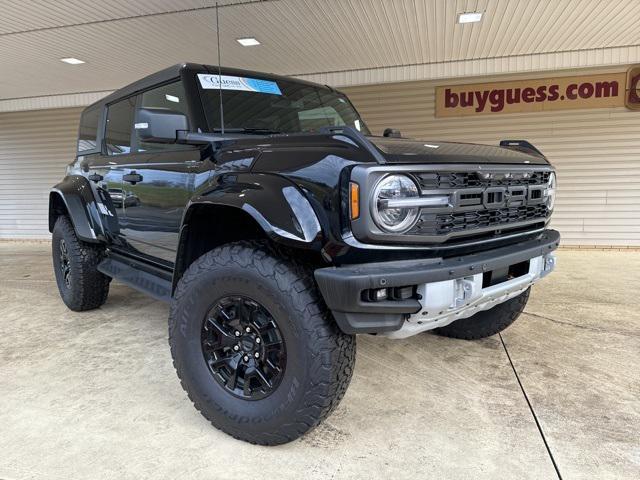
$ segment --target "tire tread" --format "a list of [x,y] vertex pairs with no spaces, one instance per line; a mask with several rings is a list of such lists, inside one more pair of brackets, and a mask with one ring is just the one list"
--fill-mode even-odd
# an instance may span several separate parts
[[[57,255],[57,245],[56,238],[61,237],[65,240],[71,262],[73,284],[69,295],[64,294],[63,287],[58,280],[58,287],[65,303],[72,311],[85,311],[97,308],[104,304],[108,297],[111,278],[97,270],[97,266],[104,257],[104,247],[90,244],[78,239],[71,221],[65,216],[60,216],[56,221],[53,233],[53,255]],[[56,279],[58,274],[56,271]]]
[[[352,377],[356,350],[354,336],[345,334],[340,330],[317,292],[311,270],[305,265],[292,258],[283,258],[263,242],[243,241],[220,247],[205,254],[194,262],[186,271],[177,286],[171,308],[169,324],[169,341],[172,352],[173,362],[182,386],[198,411],[216,427],[236,438],[253,444],[274,445],[292,441],[312,429],[328,416],[343,398]],[[282,294],[293,299],[297,317],[302,320],[297,324],[304,330],[303,334],[317,340],[312,344],[317,348],[311,353],[312,361],[310,376],[316,381],[311,381],[308,389],[303,395],[306,400],[293,416],[290,422],[282,424],[278,431],[249,434],[240,430],[227,428],[219,422],[202,407],[180,374],[182,368],[173,347],[173,338],[176,334],[178,314],[177,305],[200,275],[211,269],[235,263],[243,268],[253,268],[267,281],[274,280]]]
[[499,333],[507,328],[517,319],[524,309],[528,301],[530,288],[523,293],[515,297],[488,310],[479,312],[468,318],[458,320],[448,325],[434,330],[439,335],[447,337],[468,340],[475,340],[488,337]]

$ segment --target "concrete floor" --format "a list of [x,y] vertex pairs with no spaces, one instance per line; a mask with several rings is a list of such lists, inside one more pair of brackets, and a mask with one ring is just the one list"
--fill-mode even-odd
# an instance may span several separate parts
[[[265,475],[277,478],[422,478],[557,479],[552,456],[563,479],[640,479],[640,298],[634,293],[640,281],[640,252],[560,251],[558,271],[535,288],[525,315],[502,335],[473,343],[424,334],[407,340],[394,341],[368,336],[359,336],[356,372],[345,399],[329,420],[298,442],[274,448],[252,446],[235,440],[212,428],[192,406],[176,380],[166,340],[167,307],[116,283],[106,305],[97,311],[79,314],[68,311],[60,301],[53,278],[48,244],[0,243],[0,479],[100,479],[181,478],[250,479]],[[508,357],[507,350],[525,392],[525,397]]]

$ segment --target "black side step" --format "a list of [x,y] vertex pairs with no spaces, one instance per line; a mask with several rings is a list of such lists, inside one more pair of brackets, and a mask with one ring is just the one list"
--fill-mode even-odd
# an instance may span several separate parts
[[119,255],[112,253],[98,264],[97,269],[104,274],[146,294],[158,300],[169,302],[171,301],[172,280],[170,272],[145,264],[143,265],[138,261]]

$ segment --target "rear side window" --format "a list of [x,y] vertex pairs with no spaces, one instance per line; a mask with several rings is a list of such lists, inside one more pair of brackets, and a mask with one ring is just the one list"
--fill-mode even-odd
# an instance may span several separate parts
[[131,97],[109,106],[107,113],[107,122],[105,134],[105,143],[108,155],[114,155],[127,154],[131,152],[131,131],[132,131],[136,97]]
[[97,135],[98,125],[101,109],[100,107],[96,107],[84,111],[81,117],[78,140],[78,151],[80,153],[97,150]]

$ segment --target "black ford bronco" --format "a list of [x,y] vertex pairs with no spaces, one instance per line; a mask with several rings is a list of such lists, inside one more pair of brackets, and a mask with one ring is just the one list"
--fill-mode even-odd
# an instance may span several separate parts
[[429,330],[455,338],[476,339],[496,334],[511,324],[524,309],[531,285],[554,269],[559,233],[547,228],[555,202],[556,174],[543,155],[526,141],[504,140],[500,147],[405,139],[389,128],[383,136],[373,136],[347,97],[330,87],[270,74],[184,63],[146,77],[86,108],[81,117],[77,156],[50,194],[49,227],[53,234],[53,261],[58,288],[66,306],[75,311],[95,309],[106,302],[112,278],[170,304],[169,341],[174,364],[183,387],[199,411],[215,426],[237,438],[268,446],[293,441],[326,418],[345,395],[355,363],[355,334],[376,334],[399,339]]

